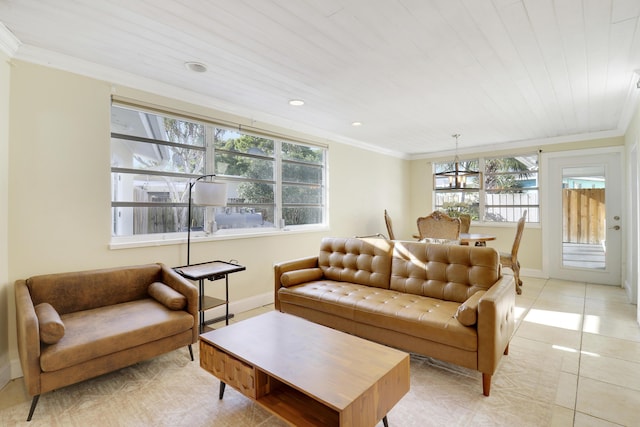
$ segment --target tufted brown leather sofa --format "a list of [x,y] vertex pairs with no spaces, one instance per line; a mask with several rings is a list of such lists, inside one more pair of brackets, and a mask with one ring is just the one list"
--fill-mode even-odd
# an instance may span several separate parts
[[493,248],[353,238],[323,238],[318,255],[275,264],[275,307],[280,311],[300,316],[314,322],[403,350],[432,357],[482,372],[484,396],[489,396],[492,375],[496,370],[503,354],[507,354],[510,340],[514,330],[515,295],[513,277],[502,276],[498,252]]
[[27,421],[31,419],[39,398],[40,394],[107,373],[188,345],[192,361],[193,357],[191,345],[198,340],[198,292],[195,286],[162,264],[145,265],[36,276],[15,283],[18,350],[27,391],[33,398]]

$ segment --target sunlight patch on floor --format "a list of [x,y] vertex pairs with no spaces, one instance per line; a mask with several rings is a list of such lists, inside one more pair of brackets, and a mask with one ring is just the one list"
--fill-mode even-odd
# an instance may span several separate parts
[[577,331],[581,330],[582,314],[546,310],[536,309],[531,309],[524,319],[525,322],[534,323],[542,325]]
[[516,306],[514,309],[514,314],[516,322],[517,321],[522,318],[522,317],[527,310],[528,309],[524,307],[520,307]]
[[[567,352],[572,353],[576,353],[580,350],[577,349],[563,346],[556,345],[552,345],[553,350],[558,350]],[[599,354],[591,352],[584,351],[580,351],[581,354],[584,355],[595,357],[601,357]]]
[[600,334],[600,316],[592,315],[585,315],[583,330],[585,332],[596,334]]

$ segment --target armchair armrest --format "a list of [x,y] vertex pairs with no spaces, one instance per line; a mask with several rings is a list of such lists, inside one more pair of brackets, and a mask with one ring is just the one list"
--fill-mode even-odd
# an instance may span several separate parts
[[169,286],[186,297],[187,299],[187,305],[186,309],[194,318],[193,335],[193,339],[192,343],[196,343],[199,335],[198,310],[199,305],[198,298],[198,289],[193,284],[170,268],[161,263],[161,274],[162,282]]
[[40,381],[40,338],[39,325],[34,306],[25,280],[17,280],[15,284],[16,317],[17,331],[17,340],[21,366],[27,390],[31,396],[39,395],[41,390]]
[[515,325],[515,286],[513,276],[502,276],[499,281],[490,288],[480,300],[478,308],[478,321],[477,325],[478,341],[478,370],[485,374],[493,375],[502,356],[506,350],[514,331]]
[[309,257],[301,258],[282,262],[274,264],[274,299],[275,309],[279,311],[280,309],[280,305],[278,295],[278,291],[282,286],[281,281],[281,277],[283,273],[291,271],[318,267],[318,256],[311,256]]

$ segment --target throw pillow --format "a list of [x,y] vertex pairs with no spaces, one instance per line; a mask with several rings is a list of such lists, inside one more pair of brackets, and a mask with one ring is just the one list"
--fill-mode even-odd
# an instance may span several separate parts
[[476,324],[477,320],[477,309],[481,298],[487,291],[477,291],[462,304],[458,308],[456,312],[454,317],[462,324],[466,326],[472,326]]
[[323,273],[321,269],[317,268],[310,268],[308,269],[304,269],[286,272],[281,275],[281,283],[284,287],[288,287],[296,285],[302,283],[321,279],[323,277]]
[[34,307],[37,319],[39,324],[40,338],[41,341],[47,344],[56,344],[64,335],[65,331],[65,327],[59,315],[53,306],[48,303],[40,303]]
[[172,310],[180,310],[184,309],[187,303],[186,297],[169,286],[161,282],[153,282],[148,288],[149,295],[168,308]]

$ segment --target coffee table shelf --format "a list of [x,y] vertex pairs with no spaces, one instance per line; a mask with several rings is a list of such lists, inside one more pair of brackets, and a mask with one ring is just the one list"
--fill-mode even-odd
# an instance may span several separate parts
[[271,390],[269,393],[257,399],[258,403],[271,412],[277,415],[296,426],[304,427],[323,426],[339,426],[339,412],[328,407],[299,391],[281,382],[280,385]]

